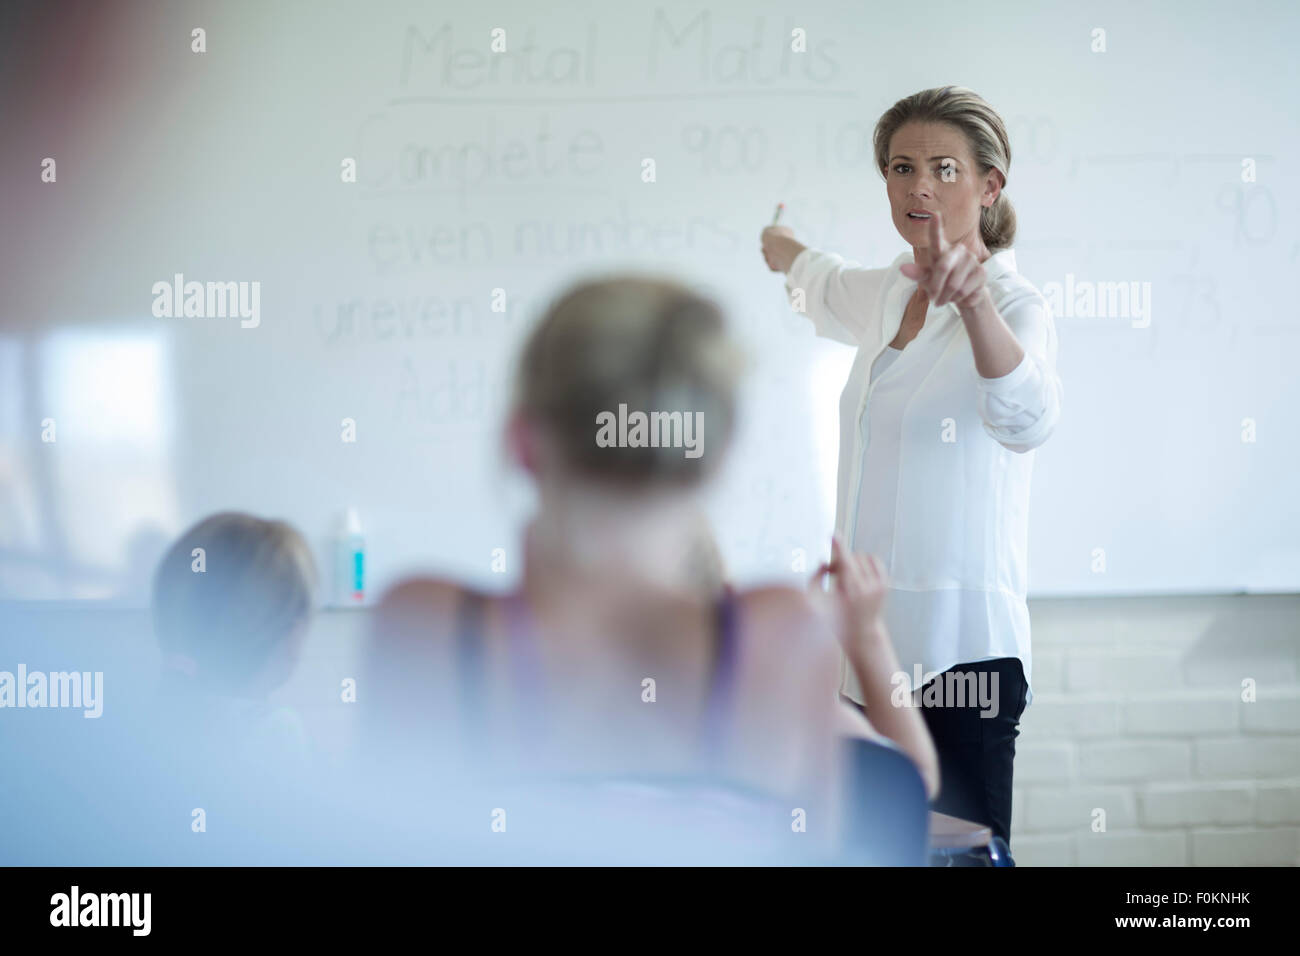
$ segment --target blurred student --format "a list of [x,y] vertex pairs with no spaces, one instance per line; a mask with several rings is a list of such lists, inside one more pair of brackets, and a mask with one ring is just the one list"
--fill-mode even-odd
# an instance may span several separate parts
[[178,723],[171,728],[181,746],[215,749],[221,756],[267,766],[289,774],[309,768],[311,748],[300,717],[292,708],[273,705],[269,698],[293,674],[313,616],[318,577],[311,553],[301,534],[287,523],[233,512],[214,514],[182,533],[160,561],[153,582],[153,623],[162,658],[160,704]]
[[[26,833],[1,858],[7,861],[70,865],[248,864],[289,862],[285,823],[299,818],[304,801],[287,793],[304,780],[311,758],[302,723],[291,709],[272,706],[268,696],[292,674],[312,615],[317,574],[303,538],[288,524],[227,512],[203,520],[179,536],[158,564],[152,585],[153,625],[163,662],[161,680],[138,679],[139,650],[128,627],[110,627],[105,638],[101,719],[42,723],[40,735],[26,735],[30,754],[4,764],[40,786],[15,789],[12,809],[24,820]],[[309,846],[312,833],[295,836],[297,847]]]
[[[440,793],[448,782],[541,779],[705,780],[740,791],[772,796],[786,808],[778,827],[790,834],[790,807],[806,809],[811,840],[835,841],[841,734],[876,735],[863,717],[837,701],[839,651],[823,616],[802,591],[777,586],[738,591],[725,585],[715,553],[709,580],[684,581],[682,555],[709,566],[707,546],[701,548],[699,491],[718,470],[733,438],[740,361],[716,304],[669,280],[617,277],[580,284],[560,297],[533,331],[522,353],[505,438],[511,458],[537,483],[540,506],[524,533],[521,586],[505,596],[489,595],[452,580],[420,577],[388,591],[376,612],[365,680],[369,745],[383,755],[379,763],[420,778],[422,792]],[[837,599],[859,606],[862,580],[856,559],[841,555],[833,571],[844,582]],[[637,433],[637,414],[664,413],[683,427],[650,441]],[[913,755],[933,791],[933,751],[920,746]],[[887,699],[889,686],[875,669],[863,677]],[[856,629],[846,640],[869,656],[881,645],[860,641]],[[864,627],[876,620],[846,609],[841,618]]]
[[294,709],[273,705],[270,696],[293,672],[312,617],[316,587],[315,566],[302,536],[288,524],[236,513],[220,513],[200,521],[174,541],[155,569],[152,585],[153,631],[162,659],[161,674],[137,675],[136,651],[129,640],[118,641],[105,668],[106,723],[90,747],[62,754],[84,782],[81,793],[58,787],[59,804],[40,814],[59,841],[45,837],[46,858],[73,865],[243,865],[330,862],[310,855],[326,828],[316,816],[312,753],[303,725]]

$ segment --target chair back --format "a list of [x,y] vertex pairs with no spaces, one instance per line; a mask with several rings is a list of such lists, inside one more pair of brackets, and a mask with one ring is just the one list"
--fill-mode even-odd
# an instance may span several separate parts
[[910,758],[896,748],[862,738],[851,738],[844,743],[848,750],[847,767],[845,863],[851,865],[884,866],[927,866],[929,837],[929,806],[922,777]]

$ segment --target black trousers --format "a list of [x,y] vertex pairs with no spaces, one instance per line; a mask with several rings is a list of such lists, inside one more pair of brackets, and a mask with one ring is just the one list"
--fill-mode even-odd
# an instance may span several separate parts
[[[1021,661],[1013,657],[954,666],[924,686],[921,696],[922,714],[938,752],[941,776],[940,791],[931,804],[933,810],[986,825],[1010,845],[1013,769],[1016,739],[1027,698],[1027,686]],[[958,678],[964,688],[985,688],[975,694],[967,694],[960,706],[948,691],[955,688]],[[993,712],[992,699],[986,708],[979,698],[982,693],[997,701],[997,716],[984,717],[981,712]],[[929,693],[938,706],[924,706]],[[935,683],[945,692],[935,696]]]

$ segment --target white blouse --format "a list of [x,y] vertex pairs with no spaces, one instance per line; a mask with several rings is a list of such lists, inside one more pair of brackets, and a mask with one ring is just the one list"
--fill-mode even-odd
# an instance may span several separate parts
[[[918,282],[902,275],[900,265],[914,260],[911,250],[900,255],[888,268],[868,269],[834,255],[806,248],[792,263],[785,285],[797,309],[801,298],[818,334],[859,348],[841,399],[836,531],[851,550],[878,555],[891,579],[883,616],[912,687],[918,664],[924,679],[960,664],[1005,657],[1020,658],[1028,682],[1031,678],[1030,630],[1027,603],[1027,514],[1034,449],[1048,439],[1060,416],[1062,387],[1056,371],[1057,338],[1046,298],[1017,272],[1012,249],[993,254],[982,264],[993,303],[1026,352],[1021,364],[1003,377],[988,379],[978,375],[966,327],[954,305],[930,306],[920,333],[891,359],[884,358]],[[841,662],[841,692],[861,703],[862,691],[846,659]]]
[[902,350],[889,345],[875,360],[872,366],[870,380],[871,383],[892,364],[898,356],[902,354]]

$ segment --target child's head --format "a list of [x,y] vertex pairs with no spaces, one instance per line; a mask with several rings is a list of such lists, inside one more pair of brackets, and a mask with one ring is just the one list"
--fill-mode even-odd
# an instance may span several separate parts
[[153,582],[153,614],[155,630],[168,669],[187,674],[199,685],[214,692],[243,696],[261,696],[283,683],[291,674],[314,607],[317,576],[311,553],[300,533],[288,524],[239,513],[221,513],[206,518],[182,534],[159,563]]

